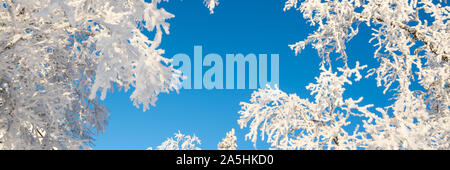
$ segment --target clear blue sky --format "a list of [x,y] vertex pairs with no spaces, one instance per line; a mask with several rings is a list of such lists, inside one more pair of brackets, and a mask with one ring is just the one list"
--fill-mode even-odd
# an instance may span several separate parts
[[[203,0],[173,0],[161,4],[163,8],[175,15],[175,18],[171,19],[170,35],[164,35],[161,48],[166,50],[165,57],[171,58],[178,53],[187,53],[193,59],[193,45],[203,45],[203,55],[210,53],[219,53],[224,59],[226,54],[231,53],[280,54],[280,87],[284,92],[295,93],[304,99],[310,97],[308,91],[304,88],[319,74],[318,67],[321,60],[314,49],[309,46],[298,56],[287,46],[304,39],[314,30],[301,16],[299,11],[292,10],[283,12],[284,1],[238,0],[222,0],[214,14],[210,16],[208,9],[204,7]],[[135,108],[129,98],[130,93],[120,92],[109,93],[103,103],[110,109],[111,119],[104,133],[98,136],[95,143],[94,149],[143,149],[160,145],[166,138],[171,137],[179,130],[183,133],[189,135],[196,134],[202,141],[201,149],[216,149],[218,143],[233,127],[236,131],[238,149],[253,149],[253,143],[243,140],[249,129],[240,129],[237,123],[241,101],[249,102],[253,90],[181,90],[178,94],[174,92],[160,95],[155,107],[151,107],[149,111],[144,112],[140,109]],[[373,47],[368,42],[370,33],[366,27],[362,25],[360,35],[349,42],[347,51],[350,57],[349,63],[352,68],[356,60],[368,65],[372,68],[378,65],[373,57]],[[382,95],[382,87],[377,87],[374,79],[365,79],[356,83],[346,91],[345,95],[358,99],[361,95],[365,97],[363,104],[372,103],[379,106],[385,106],[388,102],[388,95]],[[265,142],[258,141],[258,149],[267,149]]]

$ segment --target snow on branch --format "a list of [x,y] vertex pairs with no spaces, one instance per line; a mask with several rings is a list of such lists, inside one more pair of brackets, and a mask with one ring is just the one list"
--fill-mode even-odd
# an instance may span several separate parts
[[[403,0],[390,0],[386,1],[370,0],[366,1],[356,0],[303,0],[287,0],[284,10],[297,9],[310,24],[318,28],[305,39],[289,46],[298,54],[309,44],[316,49],[322,59],[321,72],[316,84],[310,84],[307,88],[314,97],[315,101],[300,98],[293,94],[289,95],[276,88],[261,89],[253,94],[250,103],[242,103],[241,117],[238,121],[242,129],[250,121],[250,132],[245,136],[256,143],[259,130],[262,140],[266,135],[273,148],[284,149],[353,149],[357,148],[374,149],[449,149],[450,129],[450,66],[449,57],[450,51],[449,14],[450,8],[446,1],[419,0],[415,1]],[[378,65],[370,66],[365,77],[369,78],[373,76],[378,86],[384,86],[384,94],[393,96],[392,104],[384,107],[376,107],[371,105],[359,106],[361,100],[345,99],[341,96],[345,90],[343,84],[352,85],[348,75],[356,75],[355,81],[361,79],[363,73],[358,72],[362,67],[358,66],[354,69],[348,69],[347,42],[359,34],[359,24],[365,24],[372,30],[370,43],[377,47],[372,56],[379,61]],[[349,124],[352,116],[361,117],[363,130],[354,129],[353,133],[342,128]],[[337,69],[342,75],[332,72],[332,53],[337,53],[345,66]],[[372,106],[376,110],[369,110]]]
[[235,131],[233,128],[231,131],[227,133],[225,138],[223,138],[221,142],[218,145],[218,150],[236,150],[237,146],[236,141],[237,139],[235,135]]
[[204,0],[204,2],[205,6],[209,9],[211,14],[215,13],[214,12],[214,8],[219,5],[219,1],[217,0]]
[[[124,0],[110,1],[91,0],[87,1],[71,0],[2,0],[0,8],[0,81],[2,87],[0,91],[0,149],[87,149],[92,144],[93,136],[104,131],[109,118],[108,111],[98,100],[105,99],[107,92],[115,88],[133,91],[130,97],[136,107],[142,106],[144,111],[149,109],[149,104],[154,105],[158,95],[177,89],[181,78],[180,72],[169,65],[171,60],[163,57],[164,50],[159,48],[164,33],[169,34],[169,24],[167,20],[175,16],[158,7],[160,0],[154,0],[149,3],[142,0],[128,1]],[[143,28],[155,34],[151,39],[142,33]]]
[[[165,141],[159,146],[156,148],[159,150],[200,150],[200,148],[196,145],[200,145],[201,143],[199,139],[199,138],[194,135],[193,136],[185,135],[179,132],[177,133],[174,134],[176,135],[172,138],[169,138]],[[152,148],[148,148],[148,150],[152,150]]]
[[349,117],[359,117],[363,116],[359,112],[368,113],[368,109],[373,105],[358,106],[362,99],[362,97],[357,100],[343,98],[343,94],[345,90],[342,86],[353,83],[349,78],[355,76],[354,80],[358,82],[361,77],[359,71],[367,66],[359,66],[358,62],[354,69],[344,68],[338,68],[340,74],[324,67],[321,67],[321,75],[316,79],[317,83],[311,84],[306,87],[314,97],[314,101],[300,98],[294,94],[287,94],[283,92],[277,87],[268,87],[265,89],[261,89],[253,93],[249,103],[241,102],[242,108],[239,114],[241,114],[238,124],[243,128],[250,122],[250,131],[245,137],[249,139],[256,145],[259,130],[262,141],[266,139],[274,149],[355,149],[363,134],[358,131],[357,126],[352,134],[343,129],[350,124]]

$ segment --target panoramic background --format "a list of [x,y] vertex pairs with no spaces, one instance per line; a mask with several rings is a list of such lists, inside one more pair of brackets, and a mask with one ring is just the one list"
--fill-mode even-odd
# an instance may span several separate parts
[[[262,2],[258,0],[223,0],[215,10],[214,14],[210,15],[208,9],[204,7],[202,0],[193,0],[185,1],[173,0],[160,5],[176,17],[170,20],[170,35],[163,36],[161,48],[166,51],[165,57],[171,58],[178,53],[185,53],[189,55],[193,65],[193,50],[195,45],[203,45],[203,56],[209,53],[218,53],[224,60],[226,54],[232,54],[241,53],[245,55],[249,53],[262,54],[280,54],[280,81],[279,88],[288,93],[295,93],[302,98],[307,98],[311,95],[304,87],[314,81],[319,74],[319,64],[321,60],[318,56],[316,51],[309,46],[297,56],[288,46],[306,38],[314,29],[302,17],[299,11],[291,10],[283,12],[284,1],[266,1]],[[239,117],[240,102],[248,102],[254,90],[208,90],[180,90],[179,93],[159,94],[156,106],[145,112],[133,106],[129,98],[130,94],[122,91],[108,94],[106,100],[102,101],[110,110],[111,118],[105,132],[97,137],[94,149],[144,149],[157,146],[180,130],[182,134],[191,135],[195,134],[201,139],[201,149],[217,149],[217,145],[229,130],[234,128],[236,133],[238,149],[254,149],[253,144],[244,138],[249,129],[240,129],[237,121]],[[378,66],[377,60],[372,57],[374,48],[369,42],[370,31],[362,23],[360,34],[350,41],[347,47],[350,67],[354,66],[357,60],[364,65],[368,65],[372,68]],[[383,95],[383,87],[376,87],[375,79],[363,79],[352,86],[348,86],[344,96],[360,97],[365,96],[362,105],[372,103],[379,107],[385,106],[389,103],[390,93]],[[267,149],[270,147],[263,141],[258,141],[257,149]],[[203,67],[204,73],[209,67]]]

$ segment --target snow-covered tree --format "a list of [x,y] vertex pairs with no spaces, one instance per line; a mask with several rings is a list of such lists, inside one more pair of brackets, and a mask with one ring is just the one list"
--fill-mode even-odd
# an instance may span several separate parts
[[227,133],[225,138],[223,138],[221,142],[218,145],[218,150],[236,150],[237,146],[236,141],[235,131],[233,128],[231,131]]
[[[315,100],[303,99],[294,94],[289,95],[281,91],[277,87],[262,89],[253,93],[250,103],[243,102],[239,123],[242,129],[250,122],[250,132],[245,136],[256,144],[258,134],[276,149],[450,149],[450,33],[450,27],[448,23],[450,8],[446,1],[418,0],[304,0],[287,0],[284,10],[297,9],[310,24],[318,28],[304,40],[290,46],[297,54],[309,44],[318,51],[318,55],[323,59],[320,68],[321,72],[315,83],[307,86]],[[356,75],[354,82],[362,78],[360,71],[366,67],[357,63],[355,69],[349,69],[346,50],[346,43],[354,37],[358,35],[360,24],[365,24],[372,29],[371,41],[377,49],[373,55],[379,62],[379,66],[370,66],[365,78],[375,78],[378,86],[384,86],[384,94],[391,90],[394,94],[392,104],[386,107],[378,107],[371,105],[359,105],[363,98],[357,95],[358,100],[343,97],[345,90],[343,85],[352,83],[352,75]],[[348,125],[358,118],[363,120],[361,128],[350,129]],[[336,53],[339,59],[338,64],[332,59]],[[411,88],[412,84],[421,88]],[[332,67],[340,64],[344,67]]]
[[[108,90],[118,89],[133,90],[130,98],[138,108],[141,104],[144,110],[149,109],[149,104],[154,105],[159,93],[174,90],[178,87],[181,77],[179,71],[172,68],[169,59],[163,57],[164,51],[159,47],[163,33],[169,33],[169,24],[165,21],[175,16],[158,7],[161,0],[146,2],[142,0],[117,0],[111,1],[87,0],[0,0],[0,6],[0,149],[87,149],[93,141],[94,135],[104,131],[109,117],[107,109],[97,101],[105,98]],[[154,33],[154,37],[148,37],[141,32],[145,29]]]
[[[201,145],[201,142],[199,138],[195,136],[195,133],[193,136],[181,134],[180,130],[177,134],[176,132],[174,138],[169,138],[165,141],[159,146],[156,148],[159,150],[202,150],[196,145]],[[147,148],[147,150],[152,150],[151,146],[150,148]]]

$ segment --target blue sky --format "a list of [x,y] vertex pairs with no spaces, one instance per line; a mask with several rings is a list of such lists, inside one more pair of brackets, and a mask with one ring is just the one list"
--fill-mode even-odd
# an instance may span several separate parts
[[[280,89],[288,93],[295,93],[304,99],[310,97],[305,86],[314,81],[314,77],[318,76],[319,64],[321,60],[314,49],[309,46],[298,56],[287,46],[304,39],[314,30],[301,16],[297,10],[283,11],[284,1],[238,0],[222,0],[212,16],[203,4],[203,0],[189,0],[183,1],[173,0],[167,3],[162,3],[163,8],[176,16],[171,20],[170,35],[164,35],[161,48],[166,50],[165,57],[171,58],[178,53],[187,53],[193,62],[193,50],[195,45],[203,45],[203,56],[209,53],[217,53],[224,58],[226,54],[241,53],[245,55],[249,53],[262,54],[280,54]],[[160,95],[155,107],[145,112],[140,109],[135,108],[129,98],[131,92],[126,93],[122,91],[110,93],[103,102],[110,110],[111,118],[105,132],[97,136],[94,149],[143,149],[160,145],[164,140],[180,130],[183,134],[196,135],[202,140],[201,149],[216,149],[218,143],[233,127],[236,131],[238,149],[253,149],[253,144],[244,137],[249,129],[240,129],[237,121],[239,117],[240,101],[248,102],[254,90],[181,90],[178,94],[174,92]],[[349,64],[352,68],[357,60],[362,64],[367,64],[371,68],[376,67],[377,63],[373,56],[373,46],[368,43],[370,32],[362,23],[360,34],[348,43]],[[371,103],[377,106],[385,106],[389,102],[388,95],[382,95],[383,88],[377,87],[374,79],[364,79],[347,88],[345,96],[351,96],[356,99],[364,95],[363,105]],[[258,141],[257,149],[268,149],[266,142]]]

